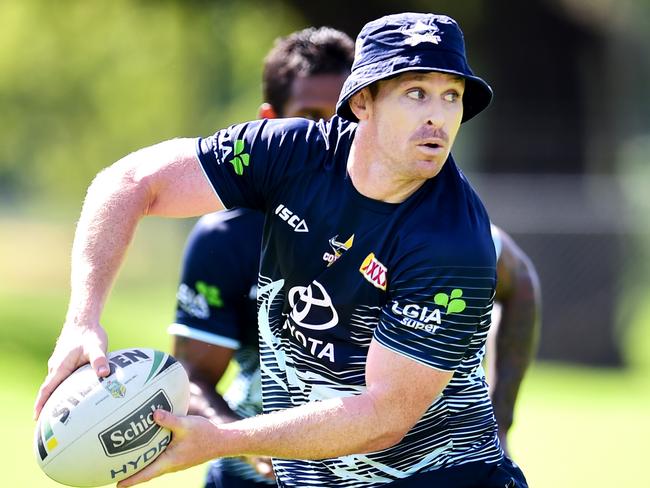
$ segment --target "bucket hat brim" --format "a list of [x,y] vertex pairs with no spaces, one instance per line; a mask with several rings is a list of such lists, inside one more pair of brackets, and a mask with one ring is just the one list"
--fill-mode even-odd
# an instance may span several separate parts
[[344,83],[336,109],[338,115],[350,121],[357,122],[358,120],[351,110],[348,102],[352,95],[375,82],[411,71],[428,72],[438,72],[456,75],[465,79],[465,90],[463,96],[463,113],[462,122],[469,120],[482,111],[490,104],[493,97],[493,92],[490,86],[482,79],[459,69],[459,57],[456,53],[437,51],[428,55],[432,58],[427,62],[427,52],[423,56],[413,57],[397,57],[376,62],[356,69]]

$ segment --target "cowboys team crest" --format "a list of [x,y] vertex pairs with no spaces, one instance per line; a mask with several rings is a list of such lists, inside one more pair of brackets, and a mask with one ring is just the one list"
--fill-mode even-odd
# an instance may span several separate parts
[[[438,45],[441,41],[441,35],[442,33],[437,25],[433,24],[427,24],[419,20],[417,23],[409,28],[405,28],[401,31],[406,37],[404,42],[409,45],[414,46],[424,42],[428,42]],[[448,24],[455,22],[450,17],[444,16],[436,16],[434,20],[439,23]]]
[[322,259],[328,263],[328,267],[332,265],[343,253],[352,247],[354,239],[354,234],[353,234],[344,242],[337,241],[338,235],[334,236],[333,238],[329,239],[329,244],[333,252],[334,253],[325,252]]

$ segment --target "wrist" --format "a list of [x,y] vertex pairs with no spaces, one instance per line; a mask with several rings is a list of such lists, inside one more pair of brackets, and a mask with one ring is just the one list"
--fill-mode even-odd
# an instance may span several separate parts
[[220,423],[219,421],[211,420],[211,433],[210,438],[212,439],[211,450],[214,458],[229,457],[240,457],[244,458],[254,454],[253,446],[247,446],[246,437],[241,429],[233,428],[233,423]]
[[63,328],[65,329],[86,330],[92,330],[101,329],[101,326],[99,322],[99,312],[88,310],[81,310],[78,308],[74,308],[70,306],[67,312]]

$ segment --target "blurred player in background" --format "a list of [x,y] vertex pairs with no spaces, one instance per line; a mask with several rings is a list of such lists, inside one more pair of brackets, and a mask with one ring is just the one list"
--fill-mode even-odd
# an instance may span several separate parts
[[[186,367],[192,383],[192,400],[189,413],[227,422],[258,414],[262,411],[256,302],[263,214],[249,209],[238,208],[206,215],[200,219],[191,233],[185,250],[181,280],[177,295],[178,301],[176,323],[168,328],[173,337],[173,353]],[[341,88],[350,71],[354,56],[354,43],[346,34],[331,28],[306,28],[278,40],[265,59],[263,74],[263,91],[264,101],[259,110],[260,118],[305,117],[313,120],[328,119],[333,115]],[[267,487],[275,483],[269,458],[225,458],[215,460],[210,466],[206,482],[206,488],[240,488]],[[232,358],[240,370],[224,399],[214,390]]]
[[[175,323],[168,328],[173,338],[173,353],[187,368],[192,384],[191,413],[226,422],[258,414],[262,412],[258,347],[256,297],[263,215],[259,212],[238,208],[204,216],[198,222],[189,237],[184,256]],[[350,70],[354,56],[354,43],[345,33],[329,28],[308,28],[277,40],[265,60],[263,75],[263,102],[259,111],[260,118],[303,117],[315,120],[328,119],[334,114],[339,92]],[[498,259],[496,300],[501,304],[500,324],[493,324],[490,360],[491,395],[499,428],[499,437],[504,449],[519,386],[533,354],[538,324],[539,286],[535,270],[528,258],[507,234],[493,225],[492,232]],[[206,483],[208,488],[259,487],[274,483],[270,460],[263,458],[227,458],[214,461],[210,466]],[[238,374],[223,398],[214,389],[233,358],[238,367]],[[333,260],[344,244],[333,239],[331,252],[322,257]]]

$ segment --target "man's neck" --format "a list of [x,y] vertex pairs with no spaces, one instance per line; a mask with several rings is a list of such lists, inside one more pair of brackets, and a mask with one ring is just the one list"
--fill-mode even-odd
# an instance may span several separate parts
[[406,180],[401,178],[392,171],[390,164],[382,160],[360,141],[364,139],[355,137],[348,158],[347,171],[356,190],[361,194],[372,199],[389,203],[400,203],[404,201],[414,193],[424,184],[426,180]]

